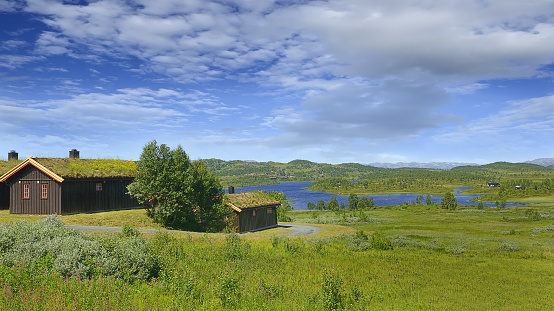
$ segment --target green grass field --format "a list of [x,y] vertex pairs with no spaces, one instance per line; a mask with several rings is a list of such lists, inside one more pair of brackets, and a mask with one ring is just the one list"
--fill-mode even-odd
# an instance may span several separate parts
[[[554,305],[554,208],[546,203],[532,206],[540,215],[537,221],[529,218],[528,208],[510,209],[487,208],[483,210],[461,209],[452,212],[422,205],[418,206],[381,208],[363,212],[339,213],[324,211],[292,211],[293,222],[316,225],[323,230],[317,235],[308,237],[288,237],[289,229],[279,228],[236,236],[177,233],[165,234],[143,234],[163,263],[159,276],[149,281],[126,282],[112,277],[95,276],[84,280],[23,266],[0,266],[0,309],[15,310],[230,310],[551,310]],[[112,212],[62,216],[66,224],[114,226],[124,224],[139,228],[159,228],[144,215],[143,209]],[[374,245],[360,249],[355,233],[359,230],[380,235],[392,244],[392,249],[380,250]],[[11,215],[0,211],[0,223],[17,221],[23,219],[38,220],[44,217]]]

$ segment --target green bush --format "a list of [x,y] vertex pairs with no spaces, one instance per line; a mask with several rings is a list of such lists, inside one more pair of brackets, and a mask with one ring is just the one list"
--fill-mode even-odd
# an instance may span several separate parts
[[249,249],[249,244],[241,239],[238,234],[234,233],[226,235],[225,239],[225,243],[223,249],[224,255],[226,259],[236,261],[240,260],[246,257],[248,253]]
[[35,223],[25,222],[18,222],[8,225],[0,226],[0,264],[8,266],[22,265],[36,270],[43,269],[60,273],[65,276],[73,276],[81,278],[89,278],[95,275],[102,275],[111,276],[128,281],[147,280],[157,276],[161,268],[158,258],[154,254],[150,244],[140,236],[133,236],[127,237],[123,235],[107,237],[94,237],[88,236],[77,230],[65,227],[63,221],[54,215]]
[[390,239],[387,237],[383,235],[378,234],[374,234],[371,239],[371,243],[373,248],[375,249],[384,250],[389,250],[393,249],[393,245]]
[[321,277],[322,297],[322,302],[324,310],[338,310],[342,308],[344,298],[344,294],[343,281],[339,274],[335,272],[327,271],[327,270],[322,273]]
[[229,275],[221,275],[217,284],[216,291],[217,297],[221,300],[222,305],[227,306],[236,306],[237,302],[240,301],[241,293],[239,285],[239,279],[233,277]]
[[540,214],[537,210],[533,209],[528,209],[526,210],[525,211],[525,216],[529,219],[533,221],[538,221],[541,219],[541,215]]

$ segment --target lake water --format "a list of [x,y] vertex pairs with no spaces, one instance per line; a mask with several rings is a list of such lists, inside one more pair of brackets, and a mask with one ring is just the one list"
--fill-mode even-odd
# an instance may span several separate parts
[[[348,202],[348,195],[337,195],[324,192],[318,191],[312,191],[305,189],[310,186],[313,182],[285,182],[277,184],[236,188],[234,192],[238,193],[259,190],[270,192],[272,190],[279,192],[283,192],[290,201],[291,205],[296,209],[307,209],[307,203],[312,202],[316,204],[320,199],[327,203],[331,198],[331,196],[335,195],[339,203],[344,202],[346,206]],[[399,205],[405,202],[414,202],[419,194],[394,194],[392,195],[370,195],[374,200],[375,206]],[[455,194],[459,205],[477,205],[477,202],[468,201],[480,195],[459,195],[457,191]],[[440,204],[442,196],[431,196],[431,199],[436,203]],[[484,206],[494,207],[495,203],[483,202]],[[519,204],[506,203],[506,207],[515,206],[524,206]],[[460,190],[468,189],[468,187],[457,188]]]

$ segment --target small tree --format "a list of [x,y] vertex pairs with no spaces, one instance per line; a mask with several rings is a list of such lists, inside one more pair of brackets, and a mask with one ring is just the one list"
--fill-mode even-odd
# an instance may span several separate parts
[[445,194],[444,198],[441,199],[441,206],[446,209],[451,210],[455,210],[457,207],[457,200],[453,194],[454,193],[449,192]]
[[351,210],[357,210],[357,207],[359,198],[353,194],[350,194],[348,198],[348,209]]
[[323,200],[319,200],[316,207],[317,210],[321,210],[325,209],[325,202]]
[[205,231],[209,225],[216,224],[222,219],[227,210],[222,203],[223,195],[218,178],[212,173],[208,171],[204,164],[200,161],[191,162],[184,150],[179,146],[173,150],[164,144],[158,146],[155,140],[146,144],[141,155],[140,160],[137,164],[137,172],[134,182],[128,186],[129,194],[136,198],[140,204],[144,204],[147,208],[147,215],[165,226],[185,225],[194,229]]
[[310,210],[314,210],[316,207],[315,203],[311,202],[308,202],[307,205],[307,209]]
[[[207,224],[212,224],[219,229],[223,224],[222,222],[225,216],[232,212],[223,204],[223,191],[218,178],[213,173],[208,171],[206,167],[202,161],[198,160],[192,163],[188,181],[192,190],[190,196],[191,206],[196,222],[200,224],[202,232],[206,231]],[[216,225],[221,223],[221,226]]]
[[335,211],[339,209],[339,204],[337,199],[336,196],[331,196],[331,198],[329,202],[325,206],[327,210],[330,210]]
[[426,205],[430,205],[434,203],[433,202],[430,194],[427,194],[426,197],[425,201]]
[[137,173],[134,182],[128,186],[129,194],[137,199],[140,204],[144,204],[147,208],[147,215],[163,225],[174,225],[177,220],[186,217],[187,212],[185,207],[190,206],[190,196],[191,190],[188,177],[190,166],[190,161],[188,156],[180,146],[173,150],[164,144],[158,146],[155,140],[145,145],[137,166]]

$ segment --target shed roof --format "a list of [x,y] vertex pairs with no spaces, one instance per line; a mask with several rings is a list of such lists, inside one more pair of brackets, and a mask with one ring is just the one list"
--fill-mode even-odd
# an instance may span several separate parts
[[105,178],[128,177],[134,177],[136,173],[136,162],[117,159],[81,159],[59,158],[35,158],[29,157],[23,161],[4,161],[0,162],[0,174],[4,174],[0,178],[0,182],[4,181],[12,175],[27,165],[33,165],[54,179],[58,181],[69,178]]
[[233,208],[235,211],[240,212],[244,209],[252,208],[256,208],[266,206],[274,206],[282,204],[278,201],[273,199],[266,193],[262,191],[251,191],[242,193],[228,194],[226,196],[226,204]]

